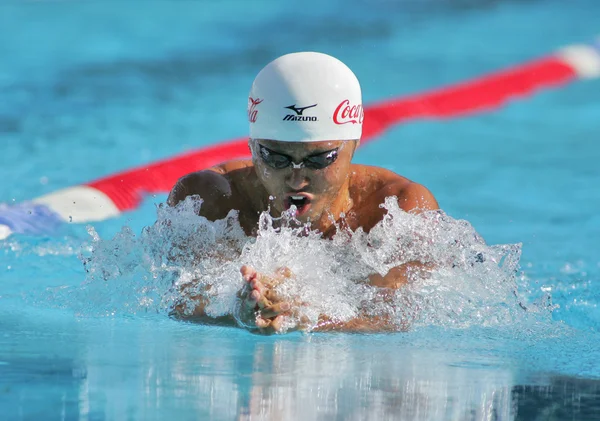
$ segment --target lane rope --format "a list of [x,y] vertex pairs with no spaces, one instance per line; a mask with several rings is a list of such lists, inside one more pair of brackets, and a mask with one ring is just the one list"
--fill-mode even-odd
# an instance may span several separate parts
[[[136,209],[148,194],[167,193],[181,176],[194,171],[205,169],[224,161],[250,157],[246,138],[240,138],[205,147],[153,163],[137,167],[84,184],[59,190],[17,205],[0,204],[0,240],[8,237],[11,233],[42,234],[50,231],[64,222],[82,223],[100,221],[118,216],[125,212]],[[365,107],[362,144],[369,142],[393,126],[415,119],[449,119],[497,109],[508,101],[529,96],[539,90],[556,87],[578,79],[600,78],[600,37],[592,43],[568,46],[551,55],[471,80],[411,96],[376,102]]]

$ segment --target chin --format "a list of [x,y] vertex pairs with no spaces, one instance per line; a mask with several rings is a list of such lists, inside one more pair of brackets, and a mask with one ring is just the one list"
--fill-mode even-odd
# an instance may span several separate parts
[[322,215],[322,211],[315,209],[311,209],[311,211],[303,215],[297,215],[296,218],[300,221],[304,223],[309,222],[314,223],[320,220]]

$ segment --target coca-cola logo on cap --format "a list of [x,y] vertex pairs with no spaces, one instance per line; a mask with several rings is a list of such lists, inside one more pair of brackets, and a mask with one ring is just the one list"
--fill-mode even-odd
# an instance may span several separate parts
[[334,111],[333,118],[334,123],[340,125],[349,123],[356,124],[362,124],[364,117],[364,112],[362,104],[351,104],[347,98],[341,102]]
[[263,99],[249,97],[248,104],[248,118],[251,123],[257,122],[256,121],[258,112],[257,107],[262,101],[263,103]]

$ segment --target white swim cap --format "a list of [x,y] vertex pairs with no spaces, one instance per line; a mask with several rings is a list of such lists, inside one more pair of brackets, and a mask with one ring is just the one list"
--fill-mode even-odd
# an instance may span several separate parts
[[297,142],[305,142],[331,140],[347,140],[360,139],[364,115],[363,111],[360,85],[354,73],[343,63],[337,59],[325,54],[313,52],[301,52],[284,55],[276,59],[263,68],[255,79],[249,95],[248,106],[248,116],[250,124],[250,138]]

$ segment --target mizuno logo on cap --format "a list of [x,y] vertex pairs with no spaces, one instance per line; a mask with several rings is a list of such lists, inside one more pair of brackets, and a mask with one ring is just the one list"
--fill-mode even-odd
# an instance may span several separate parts
[[301,107],[296,107],[296,104],[293,105],[291,105],[283,108],[289,109],[295,112],[297,114],[295,115],[301,116],[303,115],[303,111],[309,108],[312,108],[317,106],[317,104],[309,105],[311,106]]
[[304,110],[318,106],[315,104],[304,107],[296,107],[296,104],[294,104],[283,108],[293,110],[297,114],[295,115],[291,114],[287,114],[283,119],[283,121],[318,121],[317,116],[304,116],[303,114]]

